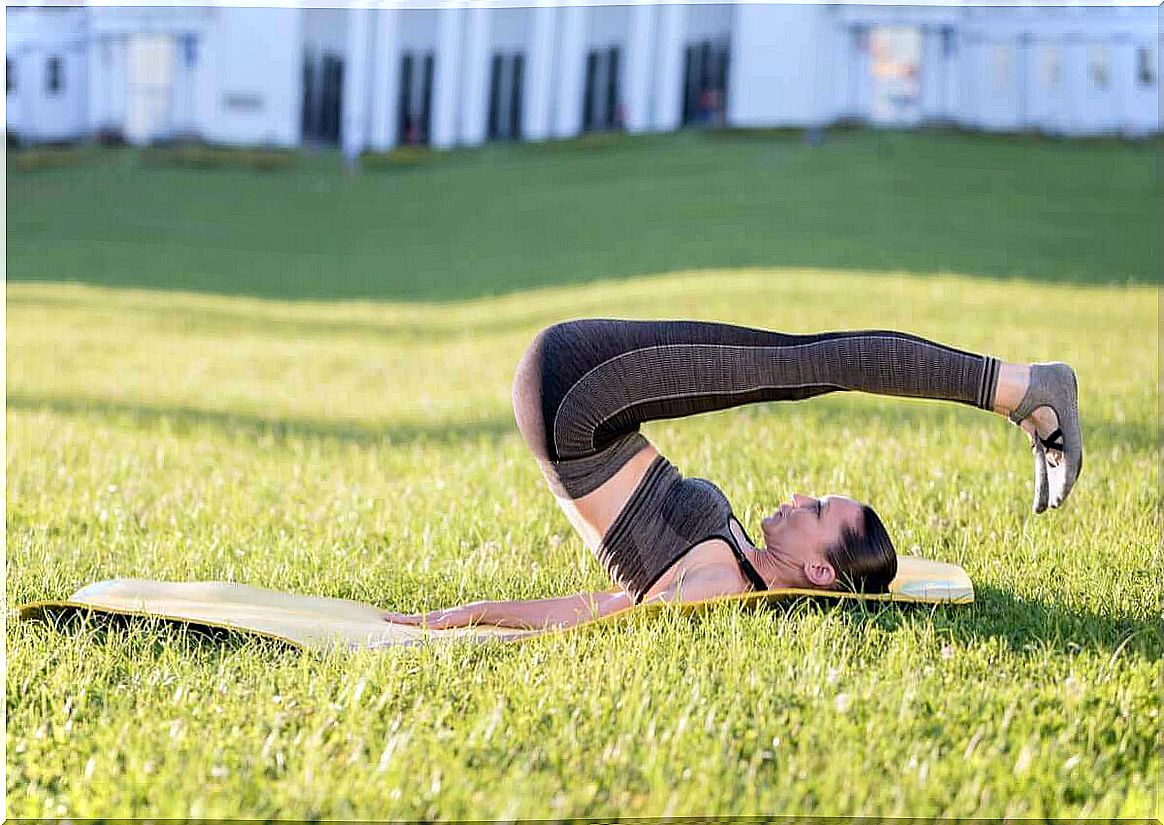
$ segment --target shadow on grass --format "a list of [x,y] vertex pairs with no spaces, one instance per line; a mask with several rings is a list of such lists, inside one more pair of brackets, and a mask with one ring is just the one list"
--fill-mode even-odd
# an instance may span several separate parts
[[402,174],[348,175],[310,163],[277,175],[242,175],[221,170],[187,171],[110,164],[9,177],[8,270],[9,280],[73,280],[110,286],[185,290],[286,299],[381,299],[445,301],[677,270],[772,266],[917,273],[954,272],[991,278],[1106,284],[1159,282],[1157,245],[1156,146],[1095,146],[1082,143],[1042,144],[962,136],[870,132],[831,134],[822,146],[808,146],[799,134],[730,139],[693,134],[614,142],[609,146],[516,145],[460,154]]
[[[484,312],[450,319],[415,314],[416,320],[387,320],[380,322],[349,319],[332,320],[321,318],[271,316],[256,313],[251,304],[236,308],[217,308],[202,306],[183,306],[168,317],[167,327],[176,331],[185,331],[193,328],[208,332],[286,337],[290,339],[352,337],[374,338],[386,342],[415,342],[430,345],[435,342],[477,339],[481,337],[511,333],[527,328],[540,328],[578,313],[576,300],[571,311],[552,305],[543,309],[525,309],[495,318]],[[93,297],[88,295],[39,293],[34,296],[17,293],[6,296],[8,308],[59,309],[86,311],[93,307]],[[126,314],[139,313],[160,316],[166,315],[172,311],[154,304],[136,305],[129,301],[124,305]],[[514,354],[514,364],[520,355]]]
[[57,632],[102,645],[114,642],[120,646],[133,645],[158,655],[175,648],[181,655],[198,654],[213,650],[222,655],[260,651],[278,654],[303,650],[298,644],[274,636],[188,621],[157,616],[128,615],[78,607],[64,607],[53,605],[30,611],[20,617],[22,621],[46,626]]
[[274,439],[279,442],[296,439],[333,439],[359,444],[387,443],[398,445],[429,442],[440,444],[482,439],[493,441],[519,433],[513,419],[490,419],[478,421],[428,424],[413,423],[395,424],[365,424],[360,422],[264,416],[246,413],[209,410],[186,406],[163,406],[82,398],[41,398],[9,394],[7,401],[8,411],[49,412],[69,416],[83,415],[104,418],[110,423],[127,421],[137,428],[152,429],[168,426],[179,433],[203,427],[218,429],[226,433]]
[[1012,650],[1036,653],[1048,649],[1060,653],[1073,653],[1086,650],[1158,660],[1164,653],[1164,632],[1159,623],[1146,617],[1069,606],[1035,598],[1027,598],[994,586],[975,584],[976,598],[975,604],[948,608],[916,605],[897,610],[873,611],[888,630],[913,620],[920,612],[928,612],[940,632],[959,643],[968,644],[994,639],[1003,642]]
[[1109,651],[1114,655],[1137,655],[1157,660],[1164,656],[1164,630],[1158,620],[1111,612],[1099,612],[1092,609],[1066,606],[1038,599],[1026,598],[990,585],[976,585],[976,604],[966,618],[957,617],[948,625],[954,638],[964,641],[976,641],[988,638],[998,638],[1016,650],[1049,648],[1059,652],[1073,652],[1083,649]]
[[[919,621],[931,621],[942,635],[964,646],[999,639],[1015,652],[1073,654],[1083,651],[1101,652],[1112,657],[1138,657],[1157,662],[1164,654],[1164,632],[1159,623],[1146,618],[1068,607],[1036,599],[1026,599],[993,586],[977,586],[974,605],[900,605],[880,603],[841,602],[825,599],[801,598],[782,603],[769,603],[752,609],[782,610],[787,616],[806,609],[840,610],[854,623],[875,622],[888,632]],[[122,643],[132,641],[150,648],[158,654],[173,646],[186,653],[216,649],[225,655],[253,649],[275,653],[301,651],[299,645],[260,635],[158,617],[136,617],[72,608],[48,608],[23,620],[46,625],[59,632],[87,636],[97,643],[106,643],[112,635]],[[693,636],[700,633],[701,616],[685,615],[678,620],[688,622]],[[481,654],[490,659],[494,655],[485,649]]]
[[1069,654],[1087,650],[1122,656],[1137,656],[1156,661],[1164,655],[1164,628],[1150,618],[1074,607],[1019,596],[1012,592],[992,586],[975,584],[975,603],[968,605],[940,605],[847,601],[808,597],[760,605],[756,609],[781,610],[788,616],[805,609],[838,610],[854,625],[871,622],[888,632],[920,623],[931,623],[941,636],[964,645],[998,639],[1013,651],[1035,653],[1046,650]]

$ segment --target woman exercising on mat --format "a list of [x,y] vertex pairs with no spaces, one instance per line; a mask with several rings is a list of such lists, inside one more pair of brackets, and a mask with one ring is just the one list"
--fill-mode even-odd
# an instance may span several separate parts
[[897,572],[896,550],[874,509],[844,496],[794,496],[762,521],[763,543],[755,544],[748,537],[721,490],[709,481],[685,477],[638,431],[641,422],[679,417],[761,401],[797,400],[840,390],[961,402],[1008,417],[1028,434],[1035,457],[1035,513],[1062,504],[1083,465],[1075,373],[1065,363],[1015,364],[959,350],[901,332],[864,331],[793,335],[713,322],[585,319],[556,324],[540,331],[519,362],[512,388],[516,422],[562,509],[619,589],[532,601],[479,602],[418,615],[387,613],[387,620],[439,629],[478,623],[525,628],[572,625],[646,602],[700,600],[724,595],[789,587],[884,592]]

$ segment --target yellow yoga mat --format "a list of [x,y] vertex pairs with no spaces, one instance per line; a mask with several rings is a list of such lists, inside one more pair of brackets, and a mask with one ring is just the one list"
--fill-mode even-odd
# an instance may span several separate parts
[[111,616],[152,618],[208,629],[244,633],[274,639],[305,649],[326,650],[335,648],[360,649],[394,647],[456,640],[516,642],[534,637],[616,622],[652,611],[675,610],[694,613],[727,602],[756,603],[807,597],[835,600],[934,604],[967,603],[974,601],[973,584],[960,566],[915,557],[900,556],[897,576],[888,593],[868,595],[792,588],[723,596],[701,601],[676,604],[658,603],[633,607],[569,628],[525,630],[485,625],[439,630],[387,623],[382,609],[351,600],[290,594],[236,584],[217,582],[174,583],[131,579],[110,580],[86,586],[64,601],[37,601],[17,608],[20,618],[56,622],[84,613]]

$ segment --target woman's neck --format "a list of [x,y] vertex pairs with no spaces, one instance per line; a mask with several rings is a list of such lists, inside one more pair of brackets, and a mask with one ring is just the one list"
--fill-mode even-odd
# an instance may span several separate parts
[[806,581],[801,568],[780,554],[767,548],[759,548],[750,544],[742,549],[746,557],[764,580],[769,589],[774,589],[810,586]]

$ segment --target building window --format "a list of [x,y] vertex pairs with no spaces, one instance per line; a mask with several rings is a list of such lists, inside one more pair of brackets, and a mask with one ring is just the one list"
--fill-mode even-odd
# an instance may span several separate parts
[[490,140],[516,140],[521,138],[522,102],[522,93],[524,69],[524,55],[520,53],[507,54],[498,52],[493,55],[490,83],[487,135]]
[[1151,87],[1156,85],[1156,61],[1154,50],[1150,47],[1139,47],[1136,52],[1136,75],[1138,85],[1142,87]]
[[335,143],[339,142],[342,111],[342,92],[344,65],[342,58],[335,54],[310,51],[305,55],[303,67],[302,135],[308,140],[324,143]]
[[46,65],[45,88],[47,93],[53,95],[59,94],[63,89],[64,82],[63,71],[63,60],[59,57],[55,56],[47,59]]
[[949,58],[953,56],[956,50],[956,41],[953,26],[946,25],[941,27],[940,31],[941,41],[941,49],[943,57]]
[[1091,45],[1088,50],[1088,72],[1093,88],[1100,90],[1108,89],[1110,79],[1109,74],[1109,67],[1108,48],[1103,45]]
[[1041,50],[1039,71],[1041,84],[1046,88],[1058,88],[1061,78],[1061,55],[1059,47],[1054,45],[1044,45]]
[[12,59],[6,57],[6,68],[5,72],[6,86],[6,94],[14,91],[16,84],[14,72],[14,64]]
[[723,124],[726,107],[726,97],[730,46],[725,42],[703,41],[686,46],[682,123],[686,125],[718,126]]
[[1005,44],[998,44],[993,47],[992,62],[993,87],[995,92],[1002,92],[1008,90],[1011,84],[1013,61],[1013,47]]
[[406,52],[402,55],[399,80],[398,117],[398,143],[405,145],[429,145],[430,138],[433,86],[435,63],[433,53]]
[[590,51],[587,57],[582,128],[584,132],[619,129],[623,124],[619,87],[620,67],[620,50],[617,46],[607,49]]
[[182,57],[183,65],[188,69],[192,68],[196,65],[198,53],[198,40],[195,35],[186,33],[178,36],[178,42]]

